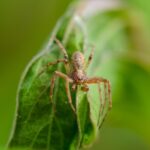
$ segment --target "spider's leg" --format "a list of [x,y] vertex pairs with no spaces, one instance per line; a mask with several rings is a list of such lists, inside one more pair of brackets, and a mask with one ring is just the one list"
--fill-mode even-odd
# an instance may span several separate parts
[[98,127],[100,123],[99,123],[101,119],[102,115],[103,117],[104,107],[104,101],[103,100],[101,86],[99,82],[98,84],[98,88],[100,101],[100,107],[99,118],[97,123]]
[[87,61],[86,65],[85,63],[85,68],[84,69],[86,70],[90,64],[93,58],[94,51],[95,47],[93,46],[92,45],[92,49]]
[[[85,83],[90,84],[103,83],[107,85],[106,86],[108,87],[107,91],[108,89],[108,95],[109,105],[109,109],[111,109],[112,105],[111,93],[111,89],[109,80],[99,77],[93,77],[95,78],[90,78],[85,81]],[[105,85],[104,85],[104,86],[105,86]]]
[[104,107],[103,108],[104,103],[103,105],[102,93],[100,83],[98,83],[98,88],[100,100],[100,113],[104,112],[103,111],[103,109]]
[[71,93],[70,92],[69,83],[73,83],[73,80],[63,73],[58,71],[55,71],[55,73],[51,81],[50,96],[51,98],[53,94],[54,83],[57,76],[62,78],[66,80],[65,87],[68,99],[69,105],[70,103],[71,108],[75,114],[75,112],[76,112],[74,107],[72,103]]
[[[108,97],[107,94],[108,94],[107,91],[107,85],[105,81],[104,83],[104,99],[103,110],[104,111]],[[105,112],[101,112],[103,113]]]
[[108,112],[112,106],[112,102],[110,100],[111,97],[108,95],[110,95],[109,90],[109,82],[105,83],[104,84],[104,106],[103,111],[104,111],[106,104],[106,103],[108,99],[109,106],[108,110],[105,110],[107,111],[102,113],[103,117],[103,119],[99,127],[100,128],[105,120],[107,116]]
[[111,86],[109,81],[107,82],[108,86],[108,93],[109,105],[109,109],[113,108],[112,107],[112,103],[111,94]]
[[53,37],[54,40],[62,52],[64,56],[65,62],[66,60],[65,67],[67,72],[69,75],[70,70],[70,66],[68,62],[69,62],[68,57],[69,59],[67,52],[67,51],[61,42],[55,37]]
[[53,37],[54,40],[59,47],[62,52],[63,52],[64,56],[64,58],[68,60],[68,55],[66,50],[62,43],[55,37]]
[[51,80],[50,87],[50,99],[52,103],[53,92],[54,86],[56,79],[57,75],[56,77],[56,74],[54,74]]
[[[111,93],[110,88],[110,84],[109,80],[103,78],[99,78],[95,77],[94,78],[90,78],[85,81],[87,84],[94,84],[98,83],[96,84],[104,83],[104,103],[103,105],[102,97],[100,98],[102,106],[101,104],[100,109],[101,112],[102,110],[102,117],[104,115],[104,116],[101,124],[101,126],[104,121],[107,115],[107,110],[105,114],[104,113],[103,115],[105,107],[107,99],[108,99],[109,107],[109,111],[112,106]],[[99,86],[99,92],[100,90],[100,84]],[[101,93],[100,94],[101,96]]]
[[68,99],[68,101],[74,113],[76,114],[76,111],[74,105],[73,105],[70,91],[69,85],[69,81],[67,79],[66,82],[65,86]]
[[57,64],[61,62],[63,62],[66,66],[66,63],[69,63],[65,61],[67,60],[63,59],[58,59],[54,62],[50,62],[46,64],[43,68],[38,74],[38,76],[39,76],[44,73],[46,69],[50,66],[56,65]]
[[[112,107],[112,102],[111,95],[111,91],[110,82],[109,81],[106,83],[104,83],[105,97],[105,103],[108,98],[109,104],[109,108],[108,109],[109,111]],[[104,117],[101,124],[99,128],[101,127],[108,113],[108,111],[106,111],[106,114],[105,112]],[[108,93],[107,94],[107,92],[108,92]]]
[[107,84],[108,83],[104,82],[104,100],[103,109],[102,116],[103,118],[101,123],[100,126],[102,125],[107,115],[108,111],[105,112],[104,109],[105,111],[105,107],[108,99],[108,95],[107,90],[108,92],[107,85]]

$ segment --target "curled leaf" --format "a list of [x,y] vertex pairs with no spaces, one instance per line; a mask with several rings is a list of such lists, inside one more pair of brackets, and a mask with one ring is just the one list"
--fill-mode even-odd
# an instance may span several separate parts
[[[53,99],[53,103],[50,102],[50,81],[54,73],[54,71],[58,70],[66,74],[65,69],[63,64],[59,64],[53,65],[44,70],[39,76],[39,74],[46,64],[53,62],[60,58],[63,58],[63,54],[62,54],[60,49],[54,41],[53,38],[51,38],[45,48],[38,54],[34,57],[25,70],[20,83],[17,98],[17,107],[15,123],[9,144],[9,148],[19,147],[43,150],[76,150],[80,148],[91,144],[95,138],[99,127],[103,121],[104,116],[101,116],[100,111],[100,101],[98,96],[96,99],[94,99],[86,93],[80,90],[80,86],[75,92],[71,91],[73,103],[76,108],[77,115],[75,115],[70,106],[66,95],[65,84],[64,86],[65,81],[63,79],[57,78],[54,89]],[[83,51],[86,46],[86,34],[84,29],[86,26],[82,22],[80,16],[74,16],[73,13],[69,12],[58,23],[52,35],[52,37],[56,36],[63,44],[67,51],[70,60],[73,53],[77,50]],[[98,87],[94,87],[90,86],[90,92]],[[108,105],[106,105],[106,112]]]

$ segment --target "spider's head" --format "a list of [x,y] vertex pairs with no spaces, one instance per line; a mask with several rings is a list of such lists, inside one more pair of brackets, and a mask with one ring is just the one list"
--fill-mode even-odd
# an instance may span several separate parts
[[72,58],[72,63],[74,67],[74,68],[79,69],[83,70],[81,69],[83,69],[85,60],[84,59],[84,55],[79,51],[75,51],[77,52],[73,53]]

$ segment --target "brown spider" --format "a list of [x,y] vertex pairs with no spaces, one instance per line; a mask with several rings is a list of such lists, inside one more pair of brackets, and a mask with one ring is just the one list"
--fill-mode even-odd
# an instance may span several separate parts
[[[64,55],[64,59],[59,59],[55,62],[51,62],[46,65],[46,67],[57,64],[61,62],[63,62],[65,66],[67,74],[65,74],[59,71],[55,71],[53,76],[51,80],[50,89],[50,97],[52,101],[52,99],[54,86],[56,78],[56,77],[60,77],[64,79],[65,79],[66,83],[65,82],[65,87],[68,99],[68,101],[73,111],[76,113],[76,111],[74,105],[72,104],[72,100],[69,86],[70,82],[72,85],[72,89],[75,90],[76,90],[77,86],[80,85],[81,85],[81,89],[86,92],[89,90],[88,85],[89,84],[98,84],[99,91],[100,95],[100,111],[101,111],[105,104],[105,102],[103,104],[102,101],[101,94],[100,83],[104,83],[105,99],[106,102],[107,97],[109,101],[109,108],[113,107],[112,106],[111,93],[110,88],[110,84],[109,80],[99,77],[88,78],[85,72],[92,60],[93,56],[94,46],[88,59],[87,63],[85,63],[85,59],[83,54],[79,51],[74,52],[72,56],[72,60],[71,63],[69,63],[67,51],[66,50],[62,44],[58,39],[54,38],[54,40],[59,47],[61,51],[62,51]],[[72,68],[72,69],[69,68],[73,67]],[[108,93],[108,96],[107,95]]]

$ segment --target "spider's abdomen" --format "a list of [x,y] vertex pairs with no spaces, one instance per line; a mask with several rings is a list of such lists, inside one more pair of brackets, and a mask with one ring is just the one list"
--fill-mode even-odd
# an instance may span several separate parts
[[84,70],[76,70],[78,71],[74,71],[71,75],[71,78],[77,83],[81,83],[87,79],[86,74],[82,71]]

